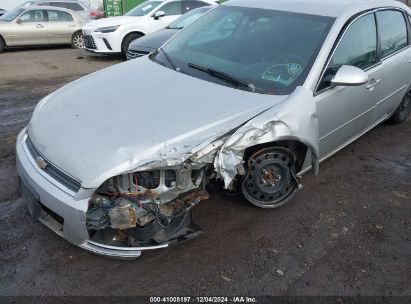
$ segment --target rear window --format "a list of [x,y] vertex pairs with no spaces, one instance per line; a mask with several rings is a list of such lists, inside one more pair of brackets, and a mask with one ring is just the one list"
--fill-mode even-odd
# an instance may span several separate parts
[[377,12],[377,16],[379,29],[381,40],[381,47],[382,57],[386,57],[398,51],[407,46],[407,28],[405,19],[403,13],[399,11],[390,10],[383,11]]

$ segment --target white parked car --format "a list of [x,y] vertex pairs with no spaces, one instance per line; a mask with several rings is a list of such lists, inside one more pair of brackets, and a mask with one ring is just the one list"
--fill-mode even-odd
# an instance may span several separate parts
[[86,50],[94,53],[107,54],[121,54],[126,55],[129,45],[132,41],[157,30],[164,28],[180,16],[195,8],[215,4],[215,0],[160,0],[156,1],[147,1],[139,5],[130,11],[124,16],[109,18],[88,22],[83,29],[83,33],[85,37],[85,42]]

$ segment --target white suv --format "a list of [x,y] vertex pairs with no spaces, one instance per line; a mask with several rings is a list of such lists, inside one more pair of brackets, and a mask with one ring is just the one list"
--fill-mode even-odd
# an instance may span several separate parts
[[134,40],[140,37],[165,27],[180,16],[193,9],[211,4],[215,4],[216,0],[162,0],[164,1],[149,0],[139,5],[130,11],[124,16],[115,17],[92,21],[86,24],[83,29],[85,40],[86,51],[103,54],[115,54],[122,53],[124,56],[127,52],[129,44]]

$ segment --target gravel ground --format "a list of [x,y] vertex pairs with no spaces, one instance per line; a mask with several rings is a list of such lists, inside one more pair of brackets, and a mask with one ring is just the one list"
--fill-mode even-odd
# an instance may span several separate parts
[[319,178],[308,173],[304,178],[304,188],[290,204],[277,210],[263,210],[252,207],[241,197],[225,197],[220,193],[211,193],[211,198],[194,209],[195,222],[206,232],[200,238],[171,248],[147,253],[135,261],[112,260],[93,255],[71,245],[40,224],[32,221],[18,194],[14,147],[17,134],[27,123],[36,104],[40,99],[61,86],[81,76],[119,62],[119,58],[94,57],[80,50],[64,49],[31,49],[6,52],[0,56],[0,295],[223,295],[361,295],[411,295],[411,119],[399,126],[383,124],[321,165]]

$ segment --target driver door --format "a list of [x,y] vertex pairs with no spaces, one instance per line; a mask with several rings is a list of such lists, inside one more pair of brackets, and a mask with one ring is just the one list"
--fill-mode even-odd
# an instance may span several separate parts
[[[352,23],[347,29],[337,46],[326,69],[316,93],[315,99],[317,107],[319,124],[320,152],[321,158],[325,158],[351,142],[369,128],[372,123],[373,112],[377,103],[381,96],[381,90],[380,86],[382,71],[377,56],[377,35],[375,17],[373,13],[370,13],[361,17]],[[359,86],[332,86],[330,82],[333,77],[342,65],[348,65],[355,66],[364,70],[368,75],[369,79],[369,83]]]
[[151,25],[150,28],[153,32],[154,31],[167,27],[168,25],[182,15],[182,2],[180,1],[172,1],[174,2],[169,2],[157,9],[156,12],[160,12],[161,11],[165,13],[165,15],[157,19],[154,17],[155,13],[154,12],[150,20]]

